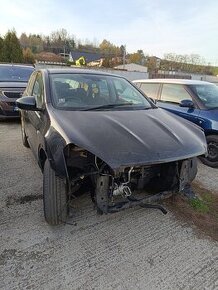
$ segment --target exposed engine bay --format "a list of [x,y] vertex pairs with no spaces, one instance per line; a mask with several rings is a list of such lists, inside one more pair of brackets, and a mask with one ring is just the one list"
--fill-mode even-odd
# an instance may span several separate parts
[[[163,213],[167,213],[161,205],[153,204],[154,203],[186,189],[195,177],[197,172],[197,166],[196,159],[194,158],[166,163],[145,165],[125,166],[115,169],[110,168],[106,163],[96,156],[86,150],[73,145],[68,145],[64,152],[68,174],[68,178],[69,194],[72,195],[79,191],[83,184],[88,180],[91,185],[91,196],[97,207],[99,213],[107,213],[114,212],[137,205],[145,207],[150,207],[160,209]],[[142,198],[142,191],[144,195]]]

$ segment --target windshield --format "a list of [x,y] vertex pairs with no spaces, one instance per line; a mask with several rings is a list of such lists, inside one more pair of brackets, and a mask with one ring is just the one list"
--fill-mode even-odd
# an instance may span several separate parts
[[6,81],[12,82],[16,82],[14,81],[21,82],[26,82],[28,81],[30,76],[34,69],[33,67],[22,67],[16,66],[10,65],[12,66],[0,66],[0,81],[3,81],[8,82]]
[[53,103],[56,108],[74,110],[80,109],[89,110],[97,110],[132,109],[152,108],[152,107],[148,100],[133,86],[129,82],[124,79],[118,77],[89,74],[76,74],[72,73],[70,74],[63,73],[61,74],[50,74],[51,90]]
[[191,90],[198,96],[205,106],[206,108],[210,109],[214,108],[218,108],[218,88],[216,85],[212,84],[202,84],[197,85],[190,85]]

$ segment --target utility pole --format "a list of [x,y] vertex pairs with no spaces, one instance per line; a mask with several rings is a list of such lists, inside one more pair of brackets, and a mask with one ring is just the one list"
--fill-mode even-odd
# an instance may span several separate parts
[[65,52],[66,43],[66,39],[64,39],[64,59],[66,59],[66,54],[65,56],[66,50]]
[[124,45],[123,48],[123,69],[125,69],[126,53],[126,45]]

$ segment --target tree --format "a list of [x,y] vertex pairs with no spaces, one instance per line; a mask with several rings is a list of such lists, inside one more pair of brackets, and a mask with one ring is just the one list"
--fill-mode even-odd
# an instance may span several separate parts
[[44,45],[44,49],[48,51],[51,51],[55,53],[64,53],[62,52],[68,53],[72,50],[71,49],[75,48],[75,40],[74,36],[70,36],[67,31],[67,30],[62,28],[62,29],[54,31],[49,35],[51,36],[44,37],[43,43]]
[[32,52],[35,53],[41,52],[43,49],[43,42],[41,37],[38,33],[37,35],[35,34],[30,34],[29,37],[29,46],[27,47],[31,48]]
[[113,67],[112,61],[111,58],[107,57],[103,59],[102,65],[103,67],[107,67],[108,68]]
[[27,33],[22,33],[19,39],[21,47],[24,48],[30,47],[30,43],[29,38],[26,34]]
[[133,54],[129,54],[129,61],[132,63],[140,64],[141,60],[141,55],[137,53],[131,53]]
[[42,37],[43,45],[43,50],[48,51],[49,51],[50,47],[51,47],[51,43],[50,38],[49,36],[44,36]]
[[3,42],[3,38],[0,37],[0,62],[3,61],[2,56]]
[[5,36],[3,41],[2,54],[2,59],[4,62],[8,62],[21,63],[23,60],[23,56],[21,47],[18,39],[14,30],[10,31],[8,31]]
[[121,55],[120,47],[116,46],[107,40],[105,38],[99,46],[101,52],[106,55],[115,56]]
[[51,45],[53,49],[53,52],[58,53],[63,52],[65,49],[66,44],[67,40],[68,34],[66,29],[62,29],[54,31],[50,34],[50,39]]
[[42,36],[41,36],[38,34],[29,34],[29,36],[26,35],[26,33],[22,33],[19,40],[22,47],[23,48],[30,48],[32,52],[37,53],[41,52],[43,49],[43,41]]
[[178,55],[174,53],[169,53],[164,55],[164,59],[162,60],[161,61],[161,69],[163,70],[176,71],[180,71],[188,73],[193,73],[210,74],[214,74],[214,70],[213,69],[209,64],[207,66],[204,58],[197,54],[193,54],[187,55],[188,54],[182,55]]
[[128,55],[129,59],[130,62],[133,63],[139,64],[141,65],[145,65],[146,58],[145,57],[143,50],[137,50],[137,52],[133,53]]
[[24,63],[26,63],[33,64],[35,60],[34,57],[34,56],[30,48],[25,48],[27,49],[23,49],[23,57]]

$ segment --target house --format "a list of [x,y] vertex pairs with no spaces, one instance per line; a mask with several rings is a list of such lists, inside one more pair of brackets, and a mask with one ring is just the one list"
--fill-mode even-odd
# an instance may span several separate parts
[[64,61],[63,57],[61,57],[61,56],[54,53],[48,52],[42,51],[44,52],[41,52],[35,55],[35,58],[36,62],[52,62],[63,63]]
[[78,60],[82,58],[85,59],[86,65],[89,66],[101,66],[103,58],[103,56],[99,53],[95,53],[80,51],[71,51],[70,53],[69,60],[76,62]]

